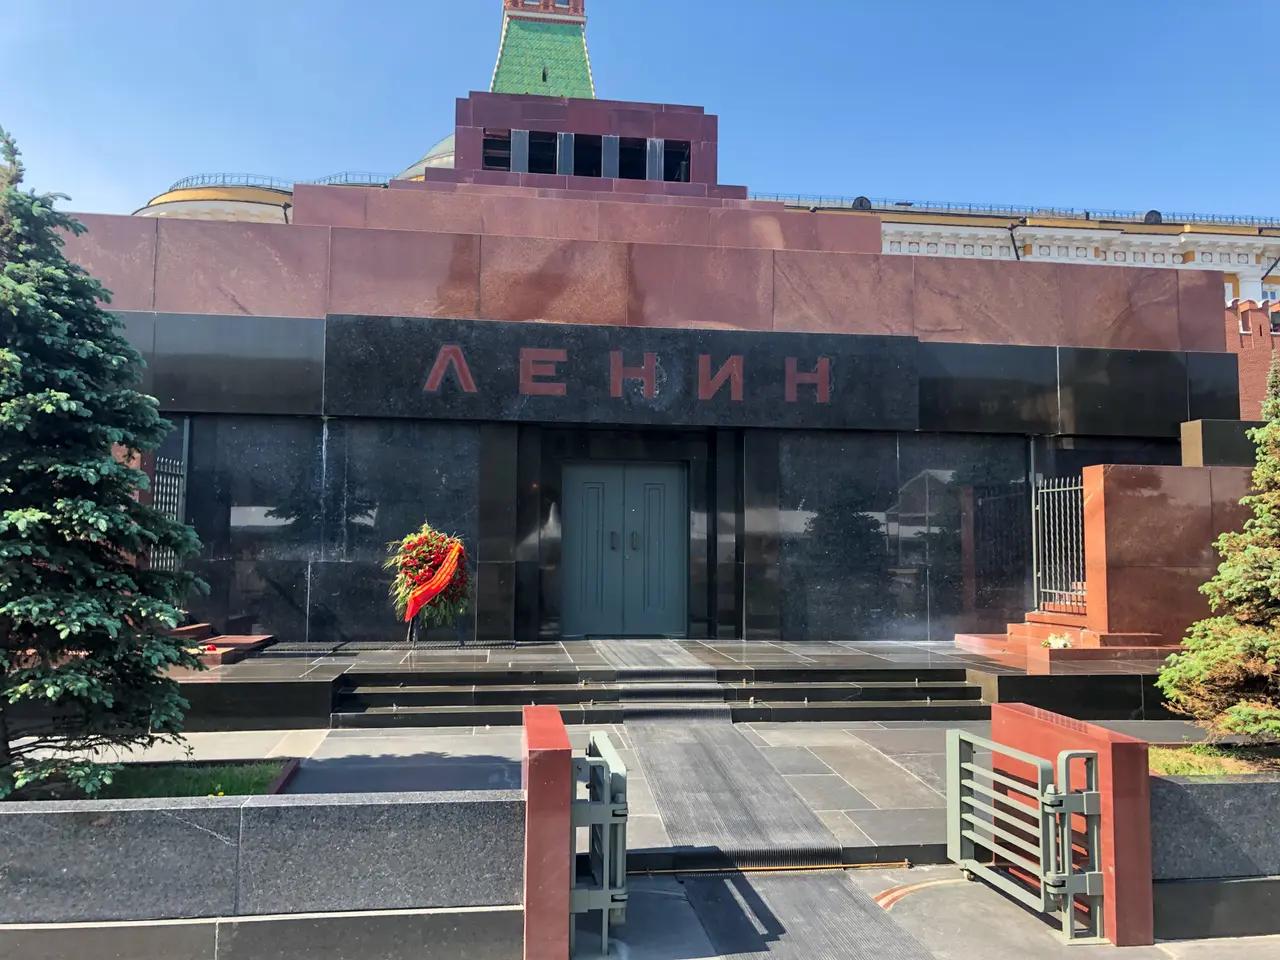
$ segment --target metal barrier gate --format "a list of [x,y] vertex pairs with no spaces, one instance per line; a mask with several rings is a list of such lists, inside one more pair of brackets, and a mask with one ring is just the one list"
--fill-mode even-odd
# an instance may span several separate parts
[[1045,478],[1035,485],[1033,496],[1033,564],[1036,610],[1081,614],[1086,612],[1084,529],[1084,492],[1082,476],[1061,478]]
[[[627,794],[627,772],[626,767],[608,735],[594,731],[590,736],[585,757],[574,758],[575,794],[572,805],[571,861],[575,874],[570,906],[571,915],[600,911],[601,954],[608,955],[610,926],[624,924],[628,897],[626,864]],[[578,830],[587,827],[586,871],[578,868]],[[574,942],[575,926],[571,921],[571,950]]]
[[[1064,940],[1074,943],[1102,943],[1102,876],[1099,864],[1100,798],[1097,781],[1097,753],[1089,751],[1063,751],[1057,758],[1057,771],[1050,761],[953,728],[947,732],[947,827],[949,859],[958,864],[970,879],[981,878],[1029,907],[1058,920]],[[1034,770],[1034,783],[998,770],[995,756],[1008,757]],[[1084,764],[1084,789],[1071,790],[1072,762]],[[976,750],[991,751],[981,763]]]

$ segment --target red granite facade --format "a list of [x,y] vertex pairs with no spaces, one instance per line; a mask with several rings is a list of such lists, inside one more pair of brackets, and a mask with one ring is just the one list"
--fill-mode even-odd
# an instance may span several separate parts
[[311,317],[350,313],[690,328],[904,334],[929,341],[1164,350],[1223,351],[1219,274],[1052,264],[1022,264],[882,255],[876,217],[798,211],[777,206],[713,207],[505,194],[472,184],[440,192],[420,186],[404,190],[298,186],[294,224],[279,225],[84,215],[88,233],[68,240],[68,253],[102,279],[118,309],[189,313]]

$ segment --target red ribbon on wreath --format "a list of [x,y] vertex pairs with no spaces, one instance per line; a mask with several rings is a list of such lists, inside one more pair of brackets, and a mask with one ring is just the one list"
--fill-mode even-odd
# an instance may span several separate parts
[[449,546],[442,563],[432,576],[424,583],[413,591],[409,596],[404,619],[406,623],[411,622],[423,608],[448,587],[456,574],[462,554],[462,544],[456,540]]

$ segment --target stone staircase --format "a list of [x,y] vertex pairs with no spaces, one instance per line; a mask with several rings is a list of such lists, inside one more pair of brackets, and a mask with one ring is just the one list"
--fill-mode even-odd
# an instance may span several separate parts
[[525,704],[550,704],[559,707],[567,723],[618,723],[635,716],[701,716],[709,711],[728,712],[733,721],[965,720],[986,719],[989,711],[978,685],[967,682],[964,669],[739,668],[655,671],[597,667],[533,668],[479,667],[467,670],[355,670],[342,675],[330,724],[334,727],[444,726],[518,725]]

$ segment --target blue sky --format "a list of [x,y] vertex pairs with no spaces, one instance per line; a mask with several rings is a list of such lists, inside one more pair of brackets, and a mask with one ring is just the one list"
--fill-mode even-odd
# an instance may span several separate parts
[[[1280,3],[1271,0],[753,0],[588,0],[589,41],[599,95],[611,98],[700,104],[721,117],[721,180],[761,190],[946,200],[1280,215],[1280,179],[1277,175]],[[0,122],[20,138],[34,187],[72,194],[72,209],[128,213],[180,176],[204,172],[247,172],[305,179],[343,170],[397,171],[452,128],[454,97],[488,86],[499,38],[500,0],[6,0],[0,35]]]

